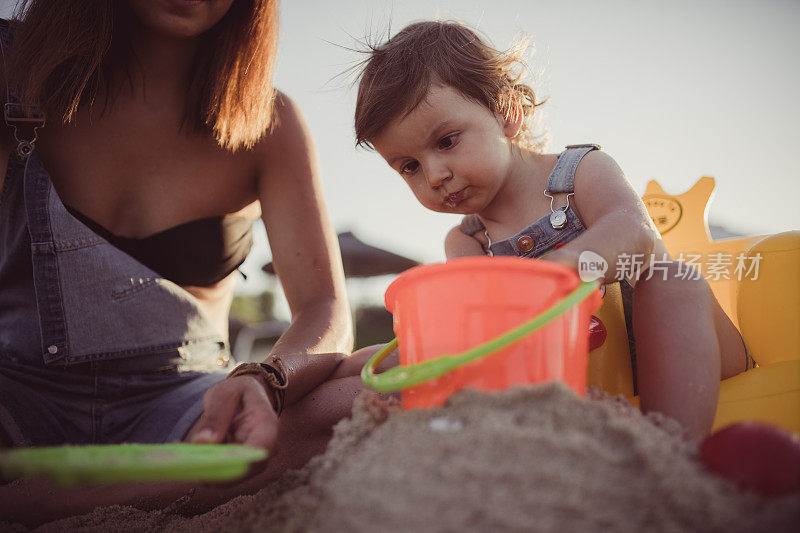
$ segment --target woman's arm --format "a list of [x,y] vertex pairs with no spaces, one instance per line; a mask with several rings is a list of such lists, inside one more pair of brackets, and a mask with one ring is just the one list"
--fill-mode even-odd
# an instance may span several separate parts
[[[292,314],[292,324],[276,344],[266,362],[280,358],[287,376],[285,404],[291,405],[326,380],[351,351],[353,341],[351,320],[345,292],[343,270],[336,237],[330,223],[323,199],[314,149],[306,126],[298,109],[286,96],[280,94],[276,100],[276,124],[272,132],[264,137],[255,148],[258,193],[272,251],[275,270],[281,280]],[[185,437],[192,442],[223,442],[231,434],[233,442],[271,448],[277,440],[277,417],[270,407],[264,380],[255,375],[247,374],[224,380],[210,389],[204,397],[204,412]]]
[[343,270],[337,238],[332,228],[324,201],[314,147],[306,125],[296,104],[280,93],[276,99],[276,125],[272,132],[256,148],[258,193],[262,207],[262,217],[267,229],[275,270],[281,281],[292,315],[292,324],[275,345],[268,360],[280,356],[288,375],[287,404],[304,395],[327,378],[345,356],[350,354],[353,344],[351,316],[346,296]]
[[640,271],[644,271],[649,265],[651,254],[660,254],[664,249],[659,235],[638,195],[624,176],[616,162],[604,152],[592,151],[583,158],[575,173],[575,194],[571,204],[586,228],[585,232],[564,246],[541,257],[577,269],[579,256],[584,251],[591,251],[603,257],[609,265],[603,280],[609,283],[617,280],[619,258],[629,258],[644,262]]

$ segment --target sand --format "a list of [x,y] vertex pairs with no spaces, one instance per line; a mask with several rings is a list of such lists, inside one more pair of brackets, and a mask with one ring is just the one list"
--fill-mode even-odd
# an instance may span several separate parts
[[741,491],[728,482],[707,471],[698,459],[696,446],[682,439],[677,424],[660,416],[642,415],[623,400],[598,395],[581,399],[559,384],[553,384],[490,394],[466,391],[454,396],[444,408],[404,412],[371,394],[358,399],[352,418],[339,422],[327,452],[255,495],[237,498],[203,515],[189,518],[167,513],[146,512],[127,507],[110,507],[40,527],[40,531],[296,531],[592,531],[701,531],[706,532],[797,531],[800,524],[800,494],[769,499]]

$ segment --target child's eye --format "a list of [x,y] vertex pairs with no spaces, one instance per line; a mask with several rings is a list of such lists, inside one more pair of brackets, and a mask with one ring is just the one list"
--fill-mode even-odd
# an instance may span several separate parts
[[405,176],[406,175],[410,175],[414,173],[418,168],[420,164],[416,161],[412,160],[402,165],[400,169],[400,174]]
[[458,134],[454,133],[443,138],[439,140],[438,144],[438,148],[445,150],[453,147],[458,139]]

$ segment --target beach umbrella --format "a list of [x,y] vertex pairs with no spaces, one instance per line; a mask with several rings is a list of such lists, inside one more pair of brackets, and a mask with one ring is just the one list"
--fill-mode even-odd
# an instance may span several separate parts
[[[380,276],[397,274],[420,264],[419,262],[395,253],[364,243],[351,232],[338,233],[338,238],[345,275],[347,279],[359,278],[364,281],[348,281],[348,292],[351,305],[355,311],[357,346],[363,346],[367,339],[371,339],[369,344],[390,338],[392,331],[392,316],[381,306],[370,305],[370,299],[374,299],[377,289],[374,282],[365,279]],[[275,275],[272,262],[261,267],[264,272]]]
[[[349,278],[361,278],[399,273],[421,263],[414,260],[365,243],[357,238],[351,231],[338,234],[338,239],[341,252],[345,276]],[[261,267],[263,271],[271,274],[275,274],[272,262]]]

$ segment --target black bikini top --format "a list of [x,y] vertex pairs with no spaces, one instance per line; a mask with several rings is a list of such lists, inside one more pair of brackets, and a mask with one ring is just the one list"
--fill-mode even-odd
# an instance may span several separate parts
[[252,246],[252,228],[254,220],[240,215],[229,215],[199,219],[182,224],[141,239],[116,236],[99,224],[73,208],[65,206],[72,215],[107,241],[172,282],[185,286],[210,286],[224,279],[244,262]]

